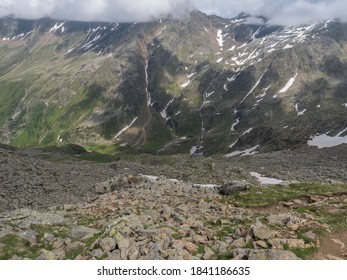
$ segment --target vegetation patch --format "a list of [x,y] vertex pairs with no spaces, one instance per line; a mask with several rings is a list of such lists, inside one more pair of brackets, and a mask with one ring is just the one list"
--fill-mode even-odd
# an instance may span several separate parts
[[309,258],[316,250],[316,248],[312,246],[313,247],[305,248],[290,248],[289,251],[293,252],[296,256],[300,258],[306,260],[304,259],[309,259]]
[[36,245],[31,245],[30,242],[21,238],[16,235],[12,234],[8,234],[0,239],[0,244],[3,244],[3,246],[0,246],[0,260],[8,260],[12,257],[16,255],[16,256],[24,258],[35,259],[41,254],[39,252],[40,248]]
[[289,201],[297,198],[304,197],[308,195],[320,195],[322,196],[347,194],[347,185],[325,185],[317,184],[303,183],[301,184],[292,184],[286,187],[282,186],[260,187],[254,187],[247,191],[242,193],[236,193],[232,196],[223,198],[224,202],[230,202],[240,207],[263,207],[275,204],[281,202]]

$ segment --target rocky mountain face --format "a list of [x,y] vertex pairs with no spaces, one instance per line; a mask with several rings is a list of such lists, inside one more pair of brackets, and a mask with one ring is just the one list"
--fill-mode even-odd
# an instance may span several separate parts
[[347,25],[334,20],[306,26],[284,27],[267,25],[265,18],[263,24],[252,24],[246,14],[234,19],[226,19],[195,12],[186,21],[167,18],[155,22],[126,24],[65,22],[46,19],[35,21],[16,20],[9,18],[0,20],[0,142],[21,146],[51,145],[65,143],[74,143],[86,146],[103,145],[114,145],[119,149],[134,149],[154,153],[221,154],[231,157],[236,155],[295,148],[307,145],[328,146],[327,142],[346,143],[347,109],[347,86],[345,78],[347,73]]

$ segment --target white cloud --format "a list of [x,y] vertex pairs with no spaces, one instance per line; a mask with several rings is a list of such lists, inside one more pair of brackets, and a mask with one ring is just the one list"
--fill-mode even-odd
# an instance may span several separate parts
[[200,3],[200,8],[208,10],[212,5],[216,14],[226,17],[231,17],[236,15],[241,12],[248,12],[254,15],[259,15],[268,17],[270,20],[269,22],[273,24],[294,25],[304,23],[308,23],[337,18],[346,21],[347,19],[347,0],[222,0],[218,1],[208,0],[201,0],[196,3]]
[[137,0],[135,1],[123,0],[39,0],[0,0],[0,17],[12,15],[18,18],[35,19],[43,17],[50,17],[60,19],[78,20],[87,21],[94,21],[98,20],[102,21],[123,22],[146,21],[171,13],[178,15],[189,12],[191,9],[190,1],[180,0]]
[[20,18],[34,19],[44,17],[50,17],[60,19],[64,19],[90,21],[106,21],[121,22],[148,21],[170,13],[179,16],[185,15],[195,7],[203,11],[226,17],[233,17],[242,12],[248,12],[254,15],[262,15],[270,18],[270,23],[277,24],[292,25],[302,23],[308,23],[321,20],[335,18],[339,18],[343,20],[347,20],[347,1],[343,0],[137,0],[135,1],[123,0],[19,0],[0,0],[0,17],[11,15]]

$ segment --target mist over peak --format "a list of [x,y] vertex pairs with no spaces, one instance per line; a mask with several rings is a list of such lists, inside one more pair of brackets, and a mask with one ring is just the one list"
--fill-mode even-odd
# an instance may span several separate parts
[[269,19],[268,24],[293,25],[309,23],[330,19],[335,19],[346,20],[347,18],[345,11],[347,7],[347,2],[342,0],[245,0],[241,1],[233,0],[163,0],[139,0],[135,2],[131,2],[123,0],[87,0],[83,1],[71,0],[0,0],[0,18],[11,15],[17,18],[32,19],[36,19],[46,17],[63,20],[94,21],[125,22],[135,22],[150,21],[165,16],[169,14],[178,18],[186,17],[192,10],[197,9],[208,14],[213,14],[229,18],[233,18],[243,12],[255,15],[262,15]]

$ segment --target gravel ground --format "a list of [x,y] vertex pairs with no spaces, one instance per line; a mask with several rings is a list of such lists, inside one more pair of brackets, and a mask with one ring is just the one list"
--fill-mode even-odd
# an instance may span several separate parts
[[79,157],[74,156],[72,161],[70,155],[64,162],[58,161],[55,154],[44,155],[51,160],[41,160],[42,154],[36,150],[27,150],[23,151],[13,150],[5,146],[0,146],[0,211],[17,209],[23,207],[28,207],[32,209],[41,209],[56,205],[89,201],[94,199],[96,195],[94,188],[95,184],[105,181],[117,175],[130,175],[139,174],[161,176],[193,183],[208,184],[221,184],[233,180],[245,180],[254,184],[260,184],[257,180],[251,176],[249,172],[258,172],[262,175],[287,181],[327,183],[347,183],[347,145],[341,145],[335,148],[327,149],[305,148],[294,151],[281,151],[272,153],[226,159],[217,157],[211,158],[192,158],[188,156],[157,156],[143,155],[127,157],[129,161],[121,160],[110,163],[97,163],[75,160]]

